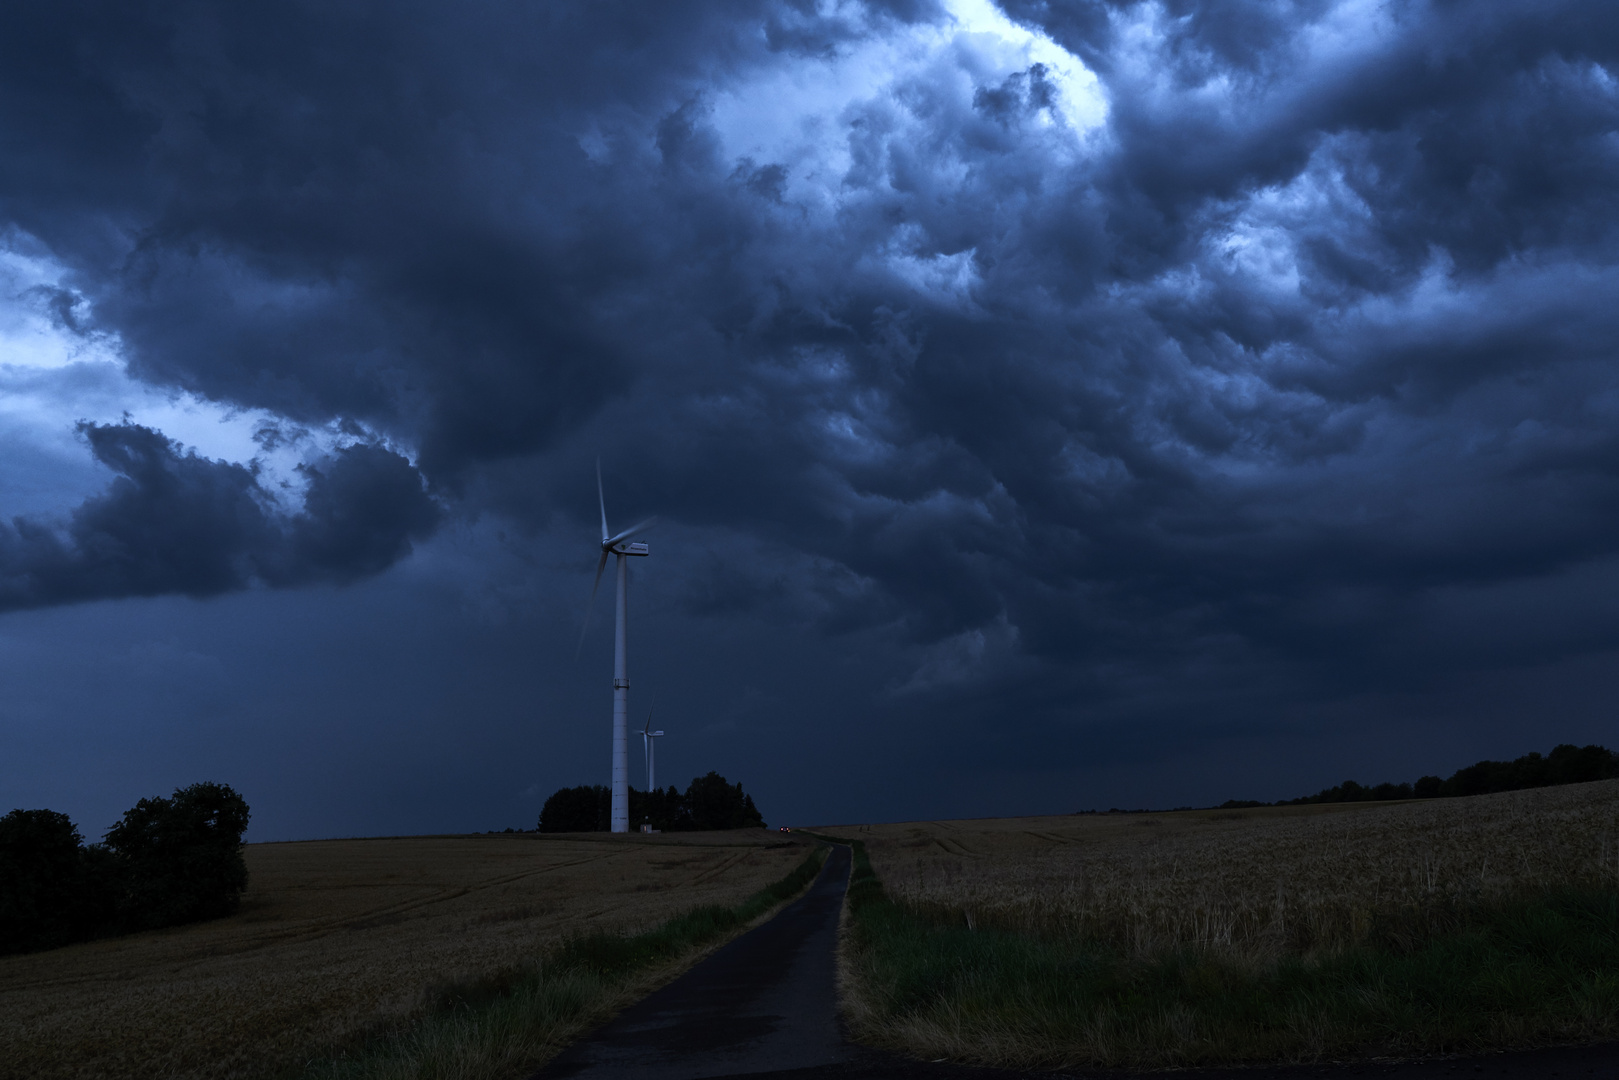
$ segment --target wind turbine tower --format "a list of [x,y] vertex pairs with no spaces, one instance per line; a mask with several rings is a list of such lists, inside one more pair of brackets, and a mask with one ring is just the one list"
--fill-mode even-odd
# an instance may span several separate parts
[[600,557],[592,592],[593,601],[610,553],[615,558],[616,586],[613,698],[613,730],[611,832],[628,833],[629,827],[627,726],[629,678],[627,671],[626,641],[627,621],[627,558],[649,556],[648,544],[627,542],[630,537],[650,527],[656,519],[648,519],[617,534],[611,534],[607,522],[599,458],[597,462],[598,488],[602,533]]

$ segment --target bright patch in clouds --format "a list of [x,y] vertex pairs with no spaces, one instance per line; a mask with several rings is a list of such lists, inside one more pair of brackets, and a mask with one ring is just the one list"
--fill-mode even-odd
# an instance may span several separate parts
[[20,513],[65,512],[106,484],[105,469],[86,467],[86,452],[75,431],[79,422],[115,423],[125,419],[159,431],[205,457],[259,465],[263,484],[290,511],[298,509],[306,482],[297,466],[316,462],[341,445],[356,441],[335,428],[311,431],[285,422],[266,410],[246,410],[143,384],[129,376],[117,336],[78,329],[91,324],[90,304],[70,287],[65,270],[23,238],[12,236],[10,246],[0,247],[0,440],[11,449],[0,463],[0,519]]
[[51,310],[52,295],[60,288],[61,270],[43,258],[23,253],[12,247],[0,247],[0,364],[10,368],[50,369],[81,361],[107,362],[116,360],[116,353],[103,338],[78,336],[66,332]]
[[1106,102],[1098,79],[1080,60],[1045,35],[1028,29],[1012,21],[989,0],[948,0],[947,5],[959,32],[998,60],[1006,74],[1025,69],[1035,63],[1045,65],[1050,79],[1059,90],[1058,109],[1070,127],[1078,134],[1100,125],[1106,118]]
[[[850,129],[862,107],[905,97],[906,89],[920,83],[949,86],[968,110],[976,89],[995,86],[1039,63],[1057,92],[1051,111],[1069,131],[1076,143],[1106,119],[1107,106],[1098,80],[1081,61],[1046,36],[1012,22],[988,0],[946,0],[947,20],[894,30],[887,24],[872,19],[863,6],[840,5],[836,14],[868,35],[839,46],[832,55],[793,56],[713,95],[711,120],[728,159],[787,168],[787,201],[812,206],[836,205],[851,167]],[[1057,122],[1042,115],[1046,127]]]

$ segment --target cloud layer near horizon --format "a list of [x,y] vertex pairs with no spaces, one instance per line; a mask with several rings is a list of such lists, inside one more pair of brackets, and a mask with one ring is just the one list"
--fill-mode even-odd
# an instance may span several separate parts
[[[114,2],[19,6],[0,16],[0,222],[66,269],[54,309],[67,332],[115,335],[132,376],[149,385],[312,427],[347,423],[409,453],[355,446],[312,480],[302,516],[256,519],[247,467],[183,455],[154,432],[89,426],[91,450],[123,476],[40,547],[20,524],[0,544],[7,606],[348,579],[384,570],[439,520],[498,517],[532,538],[564,519],[591,531],[590,459],[603,452],[622,499],[709,538],[722,564],[670,568],[693,620],[746,612],[889,650],[888,685],[898,697],[937,696],[967,728],[997,724],[1012,703],[1047,728],[1087,716],[1152,717],[1414,687],[1437,673],[1550,662],[1619,645],[1619,530],[1619,306],[1619,11],[1602,2],[1369,4],[1356,2],[1120,3],[1011,0],[1004,4],[733,2],[673,4],[304,4],[269,12]],[[97,539],[164,506],[149,475],[165,477],[183,506],[138,558],[104,559]],[[778,571],[749,570],[744,551],[768,551]]]

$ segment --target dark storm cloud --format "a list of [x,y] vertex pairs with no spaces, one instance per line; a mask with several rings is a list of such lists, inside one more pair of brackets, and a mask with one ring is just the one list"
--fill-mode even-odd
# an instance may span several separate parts
[[[732,67],[796,52],[794,32],[834,42],[850,29],[812,17],[814,5],[738,2],[692,5],[498,3],[462,17],[427,5],[310,4],[271,13],[93,2],[5,13],[0,94],[9,151],[0,166],[0,213],[84,272],[79,282],[107,325],[117,326],[137,375],[223,400],[254,403],[303,420],[348,414],[409,433],[447,475],[471,461],[535,451],[591,413],[627,374],[620,342],[589,318],[589,305],[627,304],[663,269],[638,213],[616,214],[628,193],[604,187],[567,126],[595,108],[664,111],[669,99]],[[894,19],[932,11],[928,3],[889,4]]]
[[[1043,63],[991,74],[961,47],[821,119],[847,165],[819,197],[804,194],[810,165],[728,150],[715,101],[776,69],[829,62],[943,13],[934,7],[758,2],[676,5],[308,5],[275,12],[125,4],[16,7],[0,28],[0,215],[48,246],[142,379],[313,423],[353,417],[415,448],[428,480],[469,515],[487,507],[533,522],[589,509],[589,460],[603,447],[620,499],[788,556],[794,575],[731,576],[701,565],[687,584],[694,618],[772,606],[837,633],[884,629],[904,693],[984,688],[1053,716],[1084,702],[1165,700],[1154,682],[1243,697],[1244,685],[1304,693],[1619,641],[1619,623],[1596,604],[1556,636],[1507,615],[1458,635],[1477,611],[1517,612],[1604,575],[1619,552],[1619,380],[1614,377],[1619,17],[1607,3],[1439,3],[1372,10],[1325,3],[1008,3],[1005,10],[1084,59],[1101,80],[1108,118],[1087,135],[1069,130],[1055,74]],[[138,569],[93,569],[78,533],[55,549],[19,524],[10,548],[60,576],[41,604],[108,573],[127,591],[196,591],[380,570],[431,524],[400,458],[357,447],[312,479],[304,516],[271,529],[241,468],[153,452],[200,525],[186,572],[149,553]],[[126,472],[132,508],[160,491]]]
[[60,529],[50,522],[19,517],[0,527],[0,609],[30,608],[98,599],[175,594],[207,596],[244,588],[258,580],[278,587],[322,580],[344,582],[379,572],[410,551],[411,542],[431,532],[439,514],[409,462],[385,448],[360,444],[337,450],[322,467],[308,467],[309,482],[301,514],[279,515],[250,468],[187,453],[156,431],[133,423],[79,427],[96,459],[117,475],[105,493],[83,502]]

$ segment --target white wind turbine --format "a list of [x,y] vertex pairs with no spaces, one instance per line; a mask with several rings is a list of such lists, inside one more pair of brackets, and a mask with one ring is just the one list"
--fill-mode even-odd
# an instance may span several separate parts
[[610,553],[616,558],[616,604],[613,697],[613,730],[611,832],[628,833],[629,827],[627,740],[628,693],[629,685],[626,654],[627,588],[626,557],[650,555],[646,543],[627,543],[628,538],[650,527],[657,519],[650,518],[616,534],[611,534],[607,522],[599,458],[597,462],[598,490],[602,531],[601,552],[592,593],[592,604]]
[[646,760],[647,774],[647,786],[646,790],[650,793],[656,790],[654,758],[655,750],[655,739],[664,735],[662,730],[654,731],[650,729],[650,723],[655,705],[655,699],[652,708],[650,708],[646,724],[643,730],[643,741]]

